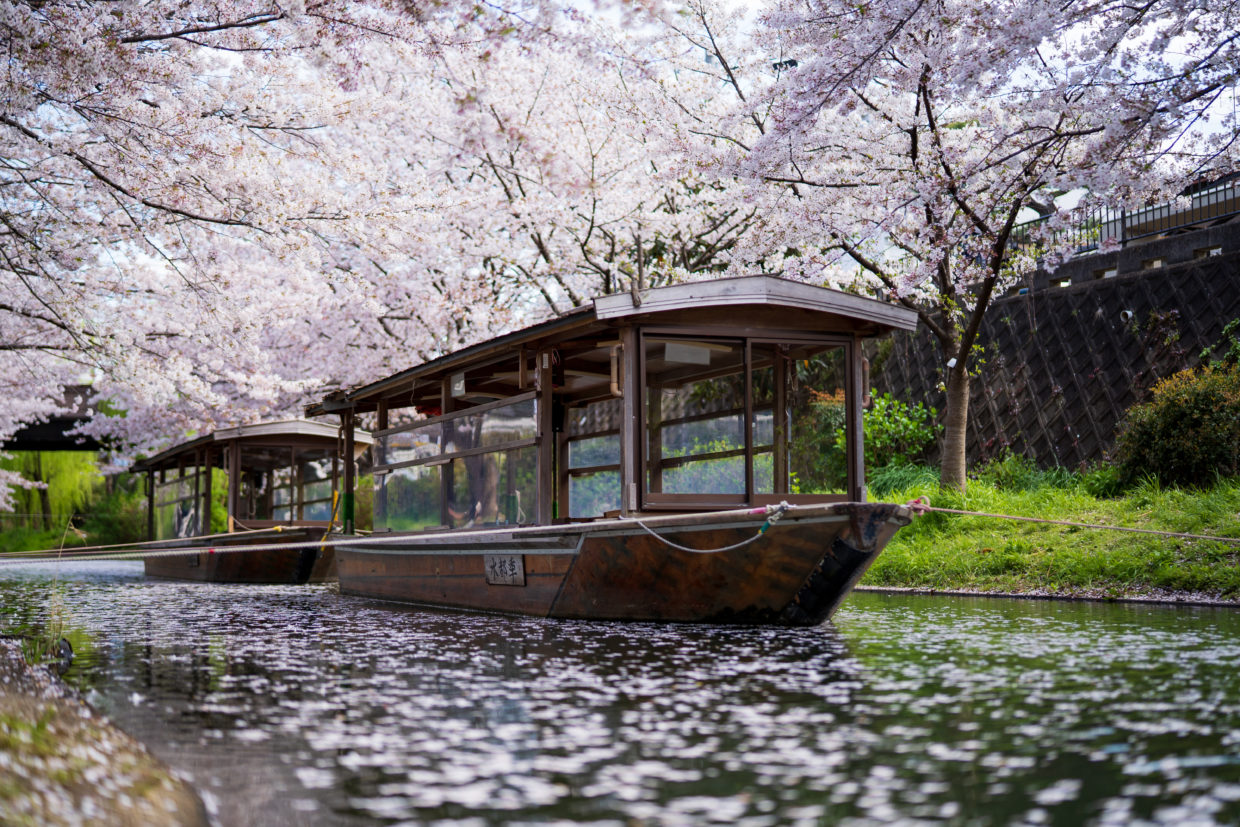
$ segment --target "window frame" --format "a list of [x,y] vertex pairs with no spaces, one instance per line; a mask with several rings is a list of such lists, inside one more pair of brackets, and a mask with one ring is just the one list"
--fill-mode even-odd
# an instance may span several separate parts
[[[638,387],[641,395],[637,405],[638,455],[629,461],[634,465],[639,511],[698,509],[702,510],[775,504],[784,501],[792,503],[848,502],[857,488],[858,445],[855,436],[860,427],[860,410],[855,366],[857,341],[847,334],[790,333],[786,334],[728,335],[713,327],[692,328],[651,326],[637,330]],[[744,447],[720,453],[744,456],[745,493],[737,495],[711,494],[668,494],[649,491],[648,462],[647,452],[649,387],[647,369],[648,343],[650,339],[671,339],[698,342],[740,343],[743,351],[744,401],[743,409]],[[845,406],[846,470],[845,492],[836,494],[789,494],[786,421],[790,413],[787,398],[773,400],[771,406],[776,421],[785,423],[784,447],[773,444],[770,451],[775,457],[784,456],[782,480],[777,473],[778,460],[773,471],[773,494],[755,493],[754,462],[756,455],[767,451],[754,451],[753,345],[781,345],[819,345],[829,348],[841,348],[843,353]]]
[[[528,391],[430,417],[393,427],[372,431],[377,446],[384,437],[449,423],[469,416],[485,414],[493,410],[533,401],[534,434],[530,437],[448,452],[441,451],[433,456],[393,463],[375,463],[372,467],[375,496],[387,496],[383,491],[386,476],[391,472],[413,467],[430,466],[453,469],[448,472],[440,470],[440,525],[400,533],[414,533],[434,531],[466,531],[470,527],[454,526],[444,522],[455,474],[455,461],[486,454],[504,454],[539,445],[541,416],[540,407],[543,403],[537,391]],[[528,515],[535,515],[538,507],[536,502],[529,510],[521,508]],[[536,500],[551,495],[538,489],[535,493]],[[533,525],[535,520],[512,525]],[[389,527],[378,531],[386,533]],[[535,480],[540,476],[536,469]]]

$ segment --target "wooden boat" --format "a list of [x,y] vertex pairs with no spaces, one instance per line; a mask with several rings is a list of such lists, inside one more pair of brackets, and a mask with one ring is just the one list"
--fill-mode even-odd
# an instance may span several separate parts
[[[357,389],[335,393],[307,411],[313,415],[337,413],[347,435],[362,415],[374,414],[375,533],[369,537],[345,536],[336,541],[341,592],[410,603],[547,617],[702,622],[817,624],[830,616],[896,530],[912,518],[906,506],[865,503],[861,412],[867,379],[861,339],[916,325],[915,313],[880,301],[760,275],[602,297],[557,319],[473,346]],[[357,476],[346,463],[346,490]]]
[[[326,540],[337,514],[342,441],[336,427],[307,420],[289,420],[224,429],[176,446],[135,464],[134,471],[147,473],[148,533],[152,540],[165,541],[143,561],[147,577],[216,582],[271,583],[320,582],[336,578],[335,552]],[[258,551],[228,551],[231,546],[263,544],[278,545],[319,543],[303,548],[275,548]],[[369,434],[350,434],[350,451],[364,451],[371,441]]]

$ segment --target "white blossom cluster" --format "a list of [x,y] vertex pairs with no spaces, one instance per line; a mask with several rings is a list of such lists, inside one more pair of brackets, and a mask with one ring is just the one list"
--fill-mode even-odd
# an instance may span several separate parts
[[131,451],[150,450],[213,427],[292,413],[328,388],[357,384],[615,290],[758,271],[881,293],[918,306],[949,352],[967,355],[988,298],[1060,253],[1049,235],[1040,246],[1011,244],[1013,226],[1058,192],[1085,192],[1081,204],[1161,197],[1199,176],[1227,171],[1234,162],[1234,115],[1221,107],[1237,76],[1235,8],[1228,2],[1155,0],[1136,9],[1098,2],[915,0],[772,2],[758,14],[734,3],[460,5],[381,0],[48,2],[0,0],[0,30],[8,60],[0,90],[0,437],[62,410],[65,387],[91,384],[100,411],[84,432],[118,438]]

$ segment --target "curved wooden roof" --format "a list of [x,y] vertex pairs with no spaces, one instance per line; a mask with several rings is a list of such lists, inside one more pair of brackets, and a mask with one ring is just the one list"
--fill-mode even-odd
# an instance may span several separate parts
[[721,325],[750,334],[799,330],[867,336],[881,335],[896,329],[913,330],[917,324],[917,313],[904,307],[835,290],[763,275],[696,282],[652,289],[639,294],[621,293],[600,297],[557,318],[482,342],[351,390],[334,392],[305,410],[310,417],[347,409],[361,412],[375,409],[377,401],[422,380],[440,378],[520,350],[559,346],[577,340],[613,334],[620,327],[636,324],[703,326]]

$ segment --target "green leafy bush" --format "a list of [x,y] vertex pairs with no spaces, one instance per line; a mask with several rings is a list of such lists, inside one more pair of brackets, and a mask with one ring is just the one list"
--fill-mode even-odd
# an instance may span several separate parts
[[1240,364],[1215,363],[1203,368],[1183,371],[1158,383],[1153,389],[1153,400],[1130,408],[1119,428],[1116,451],[1119,469],[1125,481],[1131,483],[1151,474],[1164,484],[1207,486],[1220,476],[1229,477],[1240,475]]
[[1069,470],[1062,468],[1041,469],[1031,459],[1009,452],[998,458],[982,464],[969,475],[973,480],[987,483],[1000,491],[1033,491],[1045,488],[1068,488],[1077,481],[1075,475]]
[[[1200,355],[1201,363],[1213,368],[1234,367],[1240,364],[1240,319],[1234,319],[1225,325],[1221,332],[1220,340],[1213,346],[1203,351]],[[1213,356],[1217,352],[1221,353],[1220,358],[1214,360]]]
[[887,497],[894,492],[910,492],[916,489],[927,488],[937,488],[940,476],[939,469],[924,465],[892,464],[877,469],[866,476],[870,492],[875,497]]
[[143,488],[143,475],[123,473],[114,476],[110,479],[103,494],[87,505],[88,514],[77,522],[85,535],[85,543],[103,545],[136,542],[148,539],[147,500]]
[[[879,469],[894,465],[910,465],[921,459],[937,437],[942,428],[936,421],[937,411],[922,404],[910,405],[894,398],[889,394],[885,393],[875,397],[870,408],[862,413],[865,442],[865,457],[867,469]],[[835,443],[839,451],[843,453],[845,442],[843,427],[836,431]]]
[[1106,499],[1121,496],[1127,487],[1122,473],[1115,465],[1107,464],[1099,464],[1080,471],[1079,477],[1080,486],[1089,495],[1097,498]]

